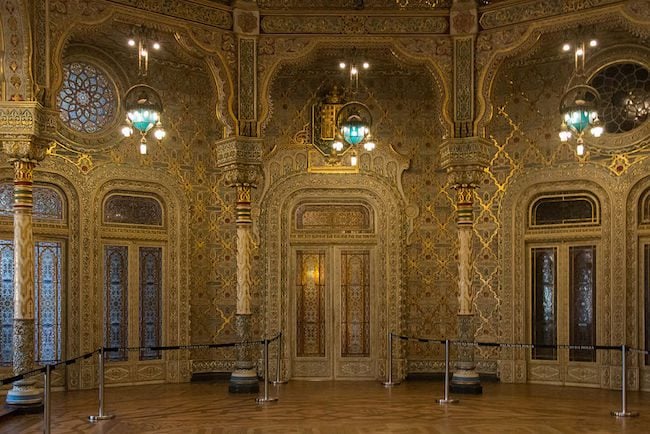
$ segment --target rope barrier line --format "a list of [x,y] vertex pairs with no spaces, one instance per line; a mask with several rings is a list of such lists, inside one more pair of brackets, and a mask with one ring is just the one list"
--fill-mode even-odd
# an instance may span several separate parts
[[[106,352],[132,351],[147,350],[151,351],[191,349],[210,349],[226,347],[233,347],[239,345],[263,344],[266,340],[259,340],[257,341],[251,341],[209,344],[172,345],[166,346],[134,347],[105,347],[102,349]],[[50,366],[52,371],[61,365],[69,366],[81,359],[88,359],[101,350],[98,349],[93,351],[67,360],[54,363],[48,363],[44,366],[9,377],[0,380],[0,386],[15,382],[38,373],[45,373],[46,366]],[[267,340],[269,342],[279,339],[282,334],[280,331],[277,335]]]
[[[578,345],[558,344],[554,345],[546,344],[507,343],[499,342],[478,342],[472,341],[450,340],[450,343],[461,346],[481,346],[492,347],[515,348],[547,348],[564,349],[587,350],[621,350],[621,346],[609,345]],[[413,337],[392,333],[393,336],[403,340],[407,340],[419,342],[431,342],[445,344],[445,340],[429,338]],[[636,351],[648,354],[647,350],[634,350]]]

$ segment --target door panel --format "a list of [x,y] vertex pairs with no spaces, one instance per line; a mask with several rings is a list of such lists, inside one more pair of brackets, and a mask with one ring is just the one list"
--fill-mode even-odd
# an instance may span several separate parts
[[[371,341],[372,322],[371,307],[371,294],[370,251],[333,246],[323,249],[295,249],[293,300],[295,348],[293,354],[292,368],[294,377],[317,379],[374,378],[374,364],[372,360]],[[338,270],[332,273],[328,270]]]
[[[596,294],[596,244],[586,244],[557,243],[549,245],[529,246],[528,251],[529,268],[530,334],[532,343],[548,345],[562,345],[591,346],[596,344],[597,299]],[[528,373],[528,380],[534,382],[546,382],[558,384],[583,384],[600,385],[596,351],[590,349],[542,348],[531,349]]]

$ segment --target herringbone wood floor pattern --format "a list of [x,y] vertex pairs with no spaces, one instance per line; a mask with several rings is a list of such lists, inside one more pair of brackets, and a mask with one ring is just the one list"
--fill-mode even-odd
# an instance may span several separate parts
[[[650,433],[650,392],[629,392],[627,408],[641,412],[638,418],[620,419],[610,416],[610,410],[620,409],[620,391],[535,385],[484,384],[484,394],[479,396],[460,395],[458,404],[442,406],[434,401],[443,394],[442,382],[413,381],[388,389],[376,382],[315,382],[293,381],[288,384],[270,388],[270,396],[280,397],[276,403],[257,404],[252,395],[230,395],[225,382],[109,388],[106,394],[106,412],[115,415],[115,419],[92,424],[87,421],[87,415],[97,415],[97,390],[53,393],[51,433],[102,433],[119,434],[162,433],[200,434],[245,433],[343,433],[464,433],[475,434],[510,433]],[[42,433],[42,414],[10,416],[0,420],[0,433]]]

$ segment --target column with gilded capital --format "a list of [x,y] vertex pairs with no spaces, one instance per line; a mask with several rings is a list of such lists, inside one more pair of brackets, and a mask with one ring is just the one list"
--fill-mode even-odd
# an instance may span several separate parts
[[[255,1],[238,0],[233,3],[234,30],[237,37],[238,51],[238,75],[237,132],[236,137],[226,139],[218,145],[218,165],[225,173],[226,184],[236,189],[236,224],[237,300],[235,321],[238,338],[241,342],[252,341],[252,316],[251,301],[253,240],[251,211],[252,205],[252,190],[256,187],[260,172],[262,143],[258,137],[257,56],[257,39],[259,35],[259,12]],[[237,350],[237,359],[235,369],[231,376],[229,387],[230,393],[258,393],[259,387],[256,366],[251,345],[238,345]]]
[[[477,135],[475,123],[475,47],[478,30],[478,13],[476,0],[454,0],[450,10],[450,33],[453,44],[453,115],[454,125],[453,138],[446,141],[441,148],[441,165],[447,171],[450,183],[456,192],[455,206],[458,235],[458,293],[459,309],[457,319],[457,334],[459,341],[474,342],[476,328],[475,319],[473,281],[473,207],[475,191],[488,164],[487,141]],[[482,393],[482,388],[479,376],[475,369],[474,356],[474,346],[457,346],[457,362],[451,383],[451,390],[456,393]]]
[[[472,138],[452,139],[444,143],[441,151],[442,165],[447,171],[451,185],[456,190],[456,219],[458,234],[458,297],[459,307],[457,321],[457,334],[459,341],[474,342],[476,326],[475,321],[473,280],[473,232],[474,216],[473,209],[475,193],[488,162],[487,143],[484,139],[473,137]],[[474,347],[470,345],[459,345],[457,349],[458,359],[451,383],[451,391],[458,393],[482,393],[479,375],[475,370],[474,357]]]
[[[58,113],[44,108],[37,102],[0,103],[0,142],[14,170],[14,206],[13,210],[14,222],[14,307],[13,330],[13,372],[17,375],[33,368],[35,356],[34,267],[34,244],[32,222],[33,197],[32,193],[34,168],[45,156],[47,144],[53,135]],[[15,382],[7,394],[7,405],[26,407],[41,405],[42,399],[40,391],[34,387],[35,379],[32,377]]]

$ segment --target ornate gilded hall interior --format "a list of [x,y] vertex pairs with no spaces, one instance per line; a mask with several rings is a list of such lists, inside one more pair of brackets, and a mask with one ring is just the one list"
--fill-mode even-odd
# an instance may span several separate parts
[[[479,394],[483,380],[618,390],[622,384],[621,352],[596,347],[626,347],[628,390],[650,392],[650,121],[650,2],[646,0],[233,0],[142,1],[138,0],[0,0],[0,377],[5,378],[50,361],[64,361],[105,347],[105,381],[108,386],[189,382],[203,376],[227,375],[230,393],[256,393],[263,367],[261,346],[239,344],[282,335],[279,364],[271,363],[268,374],[286,380],[400,380],[444,373],[445,347],[425,339],[505,344],[451,346],[452,389]],[[52,387],[62,390],[97,389],[97,356],[53,371]],[[28,378],[2,389],[10,406],[40,405],[41,385]],[[199,345],[174,351],[159,347]],[[212,349],[205,344],[238,343]]]

